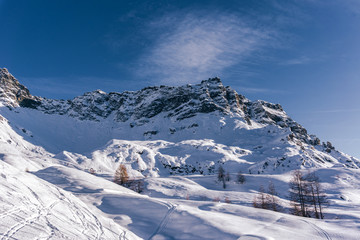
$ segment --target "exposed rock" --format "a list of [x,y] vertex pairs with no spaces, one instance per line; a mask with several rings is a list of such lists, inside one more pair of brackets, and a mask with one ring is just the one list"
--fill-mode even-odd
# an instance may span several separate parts
[[23,85],[18,82],[13,75],[10,74],[6,68],[0,68],[0,102],[1,102],[5,105],[15,107],[19,106],[20,103],[25,99],[33,99],[33,96],[31,96],[29,90]]
[[[131,120],[130,127],[140,126],[148,123],[150,119],[156,116],[161,115],[166,118],[170,118],[175,121],[179,121],[190,118],[202,113],[210,113],[217,112],[224,115],[241,117],[245,123],[251,126],[255,123],[276,125],[281,128],[289,128],[292,132],[287,139],[291,140],[298,139],[306,143],[313,145],[319,145],[320,141],[318,138],[310,137],[307,133],[306,129],[291,119],[279,104],[274,104],[264,101],[251,101],[231,88],[224,86],[219,78],[210,78],[207,80],[203,80],[200,84],[175,87],[162,86],[158,87],[147,87],[141,90],[132,92],[126,91],[122,93],[106,93],[100,90],[86,93],[71,100],[56,100],[37,97],[32,96],[27,88],[19,83],[6,69],[0,69],[0,101],[5,105],[13,107],[21,106],[21,107],[37,109],[48,114],[53,114],[66,115],[83,120],[100,121],[112,116],[114,121],[123,122]],[[323,147],[330,150],[333,149],[331,144]],[[169,130],[173,135],[176,130]]]

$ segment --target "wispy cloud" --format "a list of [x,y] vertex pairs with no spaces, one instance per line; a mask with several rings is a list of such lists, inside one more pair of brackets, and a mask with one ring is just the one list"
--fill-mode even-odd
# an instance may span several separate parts
[[326,4],[333,4],[339,9],[344,9],[356,15],[360,15],[360,1],[358,0],[345,0],[347,1],[341,0],[334,0],[330,1],[324,1],[321,3]]
[[301,57],[290,59],[280,62],[280,65],[298,65],[307,64],[311,62],[312,61],[309,57],[305,56],[301,56]]
[[296,111],[296,113],[309,114],[309,113],[314,114],[326,114],[343,113],[360,113],[360,108],[353,108],[351,109],[324,109],[320,110],[306,111]]
[[161,82],[175,84],[179,84],[197,82],[201,79],[205,79],[209,77],[221,75],[225,69],[240,63],[256,51],[260,50],[266,45],[270,45],[271,40],[275,39],[277,32],[250,24],[240,17],[235,15],[228,14],[224,14],[217,12],[208,12],[204,13],[198,12],[189,13],[185,14],[183,13],[169,14],[149,24],[149,34],[156,37],[154,43],[142,57],[139,63],[138,73],[142,76],[155,77]]
[[358,109],[335,109],[321,110],[315,111],[318,113],[349,113],[360,112],[360,108],[356,108]]
[[240,84],[235,83],[231,85],[231,87],[241,94],[247,94],[245,93],[251,94],[255,94],[259,93],[266,94],[274,94],[272,93],[281,94],[289,94],[288,92],[280,89],[275,89],[267,88],[252,86],[248,86],[241,84]]
[[360,2],[357,0],[350,0],[348,4],[350,5],[348,6],[350,10],[351,11],[357,15],[360,15]]
[[265,93],[263,94],[267,93],[274,94],[272,93],[283,94],[287,94],[288,92],[282,90],[278,90],[265,88],[247,87],[239,87],[239,91],[240,89],[242,94],[242,92],[247,93]]

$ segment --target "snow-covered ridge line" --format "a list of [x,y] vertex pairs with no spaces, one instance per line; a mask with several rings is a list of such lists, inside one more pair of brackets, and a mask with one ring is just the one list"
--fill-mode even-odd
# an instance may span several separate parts
[[[138,91],[118,93],[106,93],[100,90],[86,93],[71,100],[55,100],[32,96],[27,89],[16,80],[8,71],[3,69],[1,73],[1,88],[4,94],[1,104],[8,108],[0,108],[0,113],[11,122],[12,127],[29,142],[38,145],[55,154],[65,151],[84,155],[81,161],[88,166],[98,161],[95,153],[105,153],[98,167],[110,159],[107,169],[113,171],[121,161],[134,166],[134,170],[157,177],[162,168],[170,169],[170,173],[211,173],[219,164],[234,163],[234,167],[250,173],[259,173],[282,172],[303,167],[330,167],[339,165],[352,168],[360,168],[360,161],[352,157],[335,150],[331,143],[322,143],[316,136],[308,134],[305,128],[290,118],[279,104],[274,104],[263,101],[251,101],[229,87],[225,87],[219,78],[213,78],[203,81],[199,84],[176,87],[161,86],[157,87],[148,87]],[[152,144],[146,146],[149,156],[136,154],[147,141],[165,141],[170,143],[164,148],[158,148]],[[129,144],[112,146],[110,141],[115,139],[126,141],[136,141]],[[201,149],[197,145],[198,140],[217,147]],[[231,153],[233,147],[242,149],[249,154],[244,155]],[[183,157],[176,157],[181,149]],[[218,149],[225,149],[219,156]],[[120,158],[112,158],[116,152]],[[163,174],[170,174],[167,170]]]
[[275,124],[283,128],[290,127],[295,136],[306,141],[311,141],[305,128],[291,119],[285,112],[279,104],[274,104],[259,100],[254,102],[239,94],[229,86],[225,87],[219,78],[211,78],[204,80],[199,84],[176,87],[161,86],[157,87],[147,87],[138,91],[126,91],[122,93],[110,92],[108,94],[100,90],[86,93],[71,100],[55,100],[32,96],[27,88],[19,83],[6,69],[0,69],[0,93],[2,97],[0,100],[3,105],[15,107],[19,106],[23,107],[36,109],[49,114],[67,115],[82,120],[100,121],[110,117],[117,122],[123,122],[132,121],[132,126],[141,125],[148,123],[150,119],[161,114],[173,121],[180,121],[184,119],[193,117],[200,113],[204,113],[219,112],[224,115],[229,115],[242,118],[246,124],[250,126],[257,123],[264,124]]

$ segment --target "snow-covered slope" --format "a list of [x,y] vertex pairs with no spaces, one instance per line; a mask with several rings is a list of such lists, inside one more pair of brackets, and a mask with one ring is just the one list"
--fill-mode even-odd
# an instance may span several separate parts
[[[72,194],[38,178],[32,174],[17,169],[4,162],[0,161],[0,188],[1,192],[0,201],[0,238],[3,239],[118,239],[118,236],[125,234],[126,230],[108,218],[101,216],[96,216],[85,204]],[[127,236],[137,237],[130,232],[127,232]]]
[[1,194],[0,199],[0,239],[116,239],[125,234],[133,239],[137,239],[136,235],[125,229],[106,216],[98,215],[91,209],[91,205],[87,205],[71,193],[60,188],[46,181],[40,179],[32,174],[43,169],[62,164],[61,160],[53,158],[53,154],[46,152],[42,147],[36,146],[26,141],[13,130],[5,118],[0,117],[0,190]]
[[[104,215],[144,239],[291,239],[295,240],[312,239],[358,239],[360,216],[359,208],[360,204],[359,191],[352,190],[352,185],[359,184],[359,170],[333,169],[319,169],[318,173],[326,184],[332,207],[326,210],[326,220],[318,220],[293,216],[288,214],[253,208],[251,204],[259,185],[272,180],[276,184],[282,205],[287,208],[286,194],[289,175],[246,175],[248,183],[243,185],[230,181],[226,190],[222,189],[222,185],[216,182],[214,176],[195,175],[191,176],[180,176],[165,178],[147,178],[146,183],[145,196],[137,194],[112,183],[86,173],[82,173],[78,170],[60,166],[43,169],[35,173],[35,175],[54,184],[59,187],[71,192],[84,202],[96,207],[100,216]],[[339,197],[348,198],[344,200]],[[228,199],[226,204],[224,199]]]
[[[359,160],[336,150],[330,143],[322,143],[287,115],[280,105],[259,101],[251,101],[227,87],[217,78],[206,80],[197,85],[188,85],[180,87],[150,87],[139,91],[107,94],[98,90],[70,100],[52,100],[34,96],[5,69],[0,69],[0,187],[2,195],[0,199],[0,239],[246,239],[358,239],[360,217]],[[287,194],[290,170],[299,169],[315,171],[320,176],[331,203],[325,214],[326,220],[307,219],[287,214],[252,208],[251,203],[260,185],[267,185],[270,180],[275,184],[279,193],[279,201],[285,213],[289,206]],[[143,178],[145,190],[141,195],[112,182],[115,169],[121,164],[125,164],[131,178]],[[231,180],[224,191],[214,175],[221,164],[234,180],[238,171],[245,173],[247,180],[245,184],[239,184]],[[95,175],[88,172],[91,168],[96,171]]]
[[[313,135],[309,135],[305,129],[289,117],[279,104],[273,104],[262,101],[252,102],[229,87],[224,87],[219,78],[204,80],[200,84],[177,87],[149,87],[135,92],[113,93],[107,94],[99,90],[91,92],[67,101],[47,99],[31,96],[26,88],[20,84],[10,73],[1,69],[1,82],[10,87],[3,87],[4,97],[17,92],[17,100],[10,96],[9,101],[1,101],[4,107],[0,108],[0,114],[10,121],[13,128],[28,141],[40,146],[66,160],[63,151],[84,155],[80,159],[85,159],[86,167],[112,171],[121,161],[146,174],[155,175],[163,173],[211,173],[222,163],[228,164],[235,171],[241,170],[250,173],[279,173],[303,167],[324,167],[343,166],[356,169],[360,167],[359,160],[336,150],[329,142],[321,144],[320,140]],[[145,154],[135,153],[143,150]]]

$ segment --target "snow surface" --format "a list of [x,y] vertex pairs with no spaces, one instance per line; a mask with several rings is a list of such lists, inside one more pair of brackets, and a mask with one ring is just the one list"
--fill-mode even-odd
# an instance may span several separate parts
[[[250,102],[230,89],[223,87],[219,80],[205,81],[198,85],[179,88],[165,87],[150,87],[137,92],[127,92],[120,94],[95,91],[74,99],[72,105],[67,101],[48,100],[30,96],[23,86],[23,94],[44,102],[40,109],[16,107],[21,96],[16,95],[19,85],[8,72],[2,71],[1,77],[12,78],[7,88],[2,88],[0,115],[0,239],[295,239],[360,239],[360,161],[325,144],[318,144],[315,137],[310,136],[287,116],[280,105],[267,103],[263,101]],[[325,220],[298,217],[289,214],[288,183],[293,169],[302,169],[304,174],[313,170],[319,177],[331,203],[325,210]],[[281,212],[252,208],[252,202],[261,184],[267,187],[269,182],[273,182],[279,195],[278,199],[282,208]],[[190,109],[187,102],[171,109],[153,103],[174,93],[181,100],[181,93],[194,97],[190,102],[195,105],[201,103],[209,104],[218,110],[206,112]],[[113,183],[114,172],[120,164],[125,164],[131,178],[142,179],[145,187],[141,194]],[[121,110],[130,118],[118,122],[118,112],[107,111],[109,106],[106,98],[122,99],[128,97]],[[220,165],[232,176],[225,190],[216,178],[216,171]],[[243,171],[247,182],[240,184],[235,182],[237,171]],[[242,104],[252,109],[250,113],[238,108]],[[163,107],[164,111],[157,112],[154,106]],[[232,103],[232,96],[240,103]],[[135,118],[151,114],[149,118]],[[179,116],[188,116],[179,120]]]
[[[99,149],[84,155],[65,151],[55,155],[24,140],[33,137],[23,134],[22,127],[17,128],[10,125],[5,118],[0,123],[1,145],[2,153],[0,186],[2,190],[0,223],[2,239],[83,239],[248,239],[359,239],[360,207],[360,170],[333,166],[329,168],[315,168],[323,182],[331,203],[325,211],[325,221],[298,217],[287,214],[252,208],[251,203],[260,185],[266,185],[271,180],[276,186],[284,213],[288,210],[287,190],[290,172],[274,174],[246,174],[246,184],[240,184],[230,181],[224,191],[213,173],[206,175],[192,175],[172,176],[171,171],[158,163],[175,164],[193,164],[223,161],[225,169],[231,170],[232,178],[241,166],[254,165],[247,157],[254,152],[243,148],[216,143],[212,140],[185,140],[177,143],[159,140],[145,141],[112,140]],[[112,182],[114,171],[120,162],[126,163],[132,176],[148,175],[145,179],[145,189],[142,195],[120,186]],[[88,173],[89,167],[97,170],[96,176]],[[30,134],[37,134],[33,129]],[[231,202],[225,204],[225,199]]]

